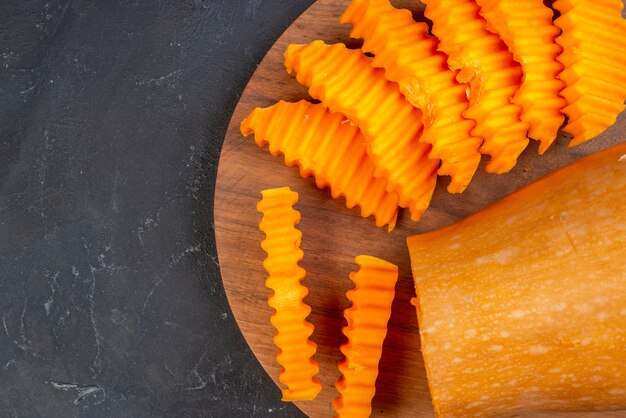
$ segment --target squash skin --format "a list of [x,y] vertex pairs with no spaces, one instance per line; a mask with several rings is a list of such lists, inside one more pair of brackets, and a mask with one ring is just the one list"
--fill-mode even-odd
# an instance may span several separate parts
[[424,358],[434,406],[439,417],[492,417],[548,411],[589,411],[625,409],[626,403],[626,268],[626,142],[580,160],[529,185],[492,206],[444,229],[407,238],[417,295],[416,304]]

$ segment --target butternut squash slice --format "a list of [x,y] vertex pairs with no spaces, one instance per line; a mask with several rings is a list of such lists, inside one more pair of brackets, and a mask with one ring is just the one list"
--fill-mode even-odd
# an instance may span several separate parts
[[374,215],[377,227],[387,225],[391,231],[395,224],[398,206],[398,194],[386,192],[386,179],[374,177],[375,165],[366,152],[365,140],[357,127],[353,126],[344,116],[338,113],[332,113],[324,106],[302,100],[296,103],[280,101],[271,107],[254,109],[241,125],[242,134],[247,135],[254,132],[256,144],[261,147],[269,143],[269,152],[275,156],[284,154],[286,166],[299,166],[302,177],[315,176],[316,185],[321,189],[329,186],[333,198],[345,197],[348,209],[359,205],[363,217]]
[[457,81],[468,85],[469,108],[465,113],[465,117],[476,120],[476,127],[472,130],[473,135],[484,139],[480,152],[492,156],[485,170],[492,173],[505,173],[515,166],[519,154],[525,149],[529,142],[526,136],[528,125],[520,120],[521,108],[510,101],[520,86],[522,71],[520,65],[514,61],[512,56],[498,36],[485,29],[486,22],[479,14],[479,8],[474,0],[423,0],[426,5],[425,14],[433,23],[432,32],[440,39],[439,50],[448,55],[448,64],[452,70],[458,70]]
[[529,124],[529,136],[540,141],[539,152],[544,153],[554,140],[564,119],[561,111],[567,103],[559,94],[566,85],[557,77],[564,66],[556,60],[562,48],[554,41],[561,31],[552,23],[553,11],[544,4],[542,0],[475,0],[481,8],[481,14],[487,21],[488,29],[499,35],[512,53],[515,59],[521,64],[524,75],[519,89],[512,101],[522,107],[521,119]]
[[296,73],[298,81],[309,88],[310,95],[319,100],[332,111],[342,113],[358,126],[367,141],[367,151],[377,167],[374,176],[387,179],[387,191],[399,193],[399,206],[409,208],[411,219],[417,221],[429,205],[436,183],[439,160],[428,159],[431,146],[418,141],[422,131],[421,112],[410,104],[400,92],[396,84],[385,79],[383,70],[373,68],[368,57],[359,50],[350,50],[343,44],[328,45],[321,41],[315,41],[306,45],[289,45],[285,55],[285,64],[288,71]]
[[354,260],[360,267],[359,271],[350,273],[350,278],[355,284],[355,288],[347,292],[348,299],[352,302],[352,306],[343,312],[348,324],[342,330],[348,341],[339,348],[346,358],[337,365],[343,376],[337,382],[336,387],[340,395],[333,403],[338,417],[369,417],[371,413],[371,402],[375,393],[375,384],[378,373],[378,364],[381,357],[393,300],[398,273],[398,267],[380,258],[361,255]]
[[586,0],[557,0],[552,6],[562,14],[556,19],[555,25],[563,31],[556,41],[564,49],[558,60],[566,67],[559,76],[568,86],[560,93],[568,102],[563,112],[569,117],[564,130],[574,136],[569,146],[577,145],[597,136],[614,123],[618,115],[623,111],[626,98],[626,22],[622,17],[623,4],[621,0],[592,1]]
[[256,209],[264,214],[259,226],[266,236],[261,245],[268,255],[263,264],[268,274],[265,285],[274,291],[268,302],[274,310],[271,321],[276,330],[274,342],[278,348],[277,361],[282,367],[278,379],[287,387],[281,391],[283,401],[310,400],[315,398],[321,390],[321,383],[314,377],[319,370],[319,364],[311,358],[318,346],[309,339],[315,327],[305,319],[312,309],[302,301],[309,291],[299,282],[306,276],[305,270],[297,264],[304,256],[300,248],[301,232],[294,227],[300,221],[300,213],[291,207],[297,202],[298,194],[286,187],[262,191],[262,199],[258,204]]
[[476,122],[462,117],[469,105],[466,95],[466,87],[456,80],[456,73],[448,68],[446,55],[437,51],[438,39],[428,34],[428,26],[422,22],[414,22],[410,11],[393,7],[388,0],[353,0],[341,18],[341,23],[350,23],[354,26],[350,36],[365,39],[361,50],[375,54],[372,66],[384,68],[387,79],[398,83],[400,90],[410,103],[422,110],[424,129],[420,141],[433,145],[429,157],[442,160],[437,174],[451,176],[451,182],[448,187],[449,192],[462,192],[468,185],[480,162],[479,148],[483,140],[470,134]]
[[495,417],[532,414],[541,411],[594,411],[626,408],[626,271],[626,147],[626,142],[578,161],[541,179],[488,208],[444,229],[407,238],[417,295],[417,310],[423,354],[433,401],[438,417]]

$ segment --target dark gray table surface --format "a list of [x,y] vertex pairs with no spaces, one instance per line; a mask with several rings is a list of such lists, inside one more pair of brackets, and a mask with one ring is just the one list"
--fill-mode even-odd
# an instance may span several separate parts
[[300,416],[297,409],[280,401],[280,392],[261,368],[238,330],[225,297],[216,257],[212,220],[214,184],[220,148],[232,110],[256,66],[281,32],[313,1],[309,0],[110,0],[4,0],[0,6],[0,416],[40,417],[274,417]]

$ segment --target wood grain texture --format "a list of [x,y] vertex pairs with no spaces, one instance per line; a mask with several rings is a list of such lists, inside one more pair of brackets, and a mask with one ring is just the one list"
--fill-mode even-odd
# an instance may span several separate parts
[[[622,133],[626,127],[626,117],[621,115],[617,123],[600,137],[573,149],[567,149],[568,137],[561,133],[553,146],[542,157],[537,154],[537,142],[533,142],[520,158],[516,168],[504,175],[489,175],[484,172],[485,159],[468,189],[460,196],[446,193],[447,178],[440,179],[430,208],[419,223],[410,222],[407,211],[401,212],[396,229],[390,234],[383,228],[376,228],[373,219],[361,219],[358,208],[347,210],[343,200],[331,200],[328,190],[317,190],[312,179],[303,180],[296,169],[285,167],[282,158],[273,157],[264,149],[259,149],[251,138],[244,138],[239,132],[239,124],[254,107],[270,105],[281,99],[293,101],[308,97],[305,90],[283,68],[283,53],[288,43],[304,43],[319,39],[331,42],[342,41],[356,47],[360,42],[349,39],[350,27],[339,25],[337,20],[349,1],[319,0],[290,26],[270,50],[248,84],[233,115],[224,143],[219,164],[214,208],[216,241],[223,282],[229,302],[243,335],[265,370],[277,382],[279,367],[275,360],[276,348],[272,342],[274,331],[270,323],[271,308],[266,304],[270,292],[264,285],[266,274],[262,265],[264,254],[260,246],[264,234],[257,228],[262,215],[254,208],[261,196],[260,191],[271,187],[289,186],[301,196],[296,207],[301,213],[302,247],[305,255],[301,265],[308,273],[303,282],[311,291],[305,300],[313,308],[309,319],[316,327],[311,339],[319,345],[315,359],[322,365],[319,377],[325,387],[315,401],[296,403],[307,415],[314,417],[334,416],[330,401],[337,395],[334,385],[339,376],[336,365],[341,358],[339,347],[344,340],[341,331],[344,321],[342,311],[349,305],[345,293],[352,286],[347,274],[358,269],[353,258],[361,253],[383,258],[399,265],[399,277],[373,405],[373,416],[390,417],[433,417],[433,413],[422,359],[415,310],[409,302],[414,292],[405,240],[408,235],[433,230],[452,223],[498,200],[534,180],[585,155],[623,141]],[[579,415],[587,417],[626,417],[626,411]],[[418,6],[393,2],[398,6],[412,7],[418,18],[421,14]],[[543,418],[559,416],[547,413]]]

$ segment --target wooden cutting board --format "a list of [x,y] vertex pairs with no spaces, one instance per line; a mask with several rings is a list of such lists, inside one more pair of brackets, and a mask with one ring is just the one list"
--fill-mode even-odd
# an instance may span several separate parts
[[[344,324],[343,309],[349,305],[344,293],[352,286],[347,274],[356,269],[353,258],[361,253],[381,257],[399,265],[400,274],[377,384],[377,392],[373,402],[373,416],[389,417],[433,417],[433,413],[421,354],[416,313],[410,302],[414,292],[405,240],[406,236],[436,229],[458,220],[498,200],[537,178],[585,155],[620,142],[626,126],[626,117],[622,116],[617,123],[599,138],[572,149],[566,149],[567,139],[563,134],[543,156],[537,155],[537,143],[533,143],[522,155],[516,168],[506,175],[489,175],[480,169],[469,188],[462,195],[452,195],[445,192],[446,178],[440,180],[430,208],[419,223],[412,223],[405,212],[400,214],[397,227],[392,233],[375,227],[373,219],[361,219],[358,209],[347,210],[343,200],[332,200],[328,191],[317,189],[311,179],[300,179],[297,168],[286,168],[281,157],[273,157],[264,149],[258,148],[250,137],[245,139],[239,132],[239,124],[254,107],[271,105],[280,99],[294,101],[308,97],[306,90],[284,71],[283,54],[289,43],[305,43],[318,39],[358,46],[358,42],[349,38],[349,27],[338,23],[338,18],[350,1],[319,0],[294,22],[269,51],[248,84],[234,113],[223,144],[217,178],[214,213],[218,257],[227,297],[241,331],[261,364],[278,385],[279,367],[275,360],[276,349],[272,341],[274,330],[270,324],[271,308],[266,304],[270,291],[264,287],[266,274],[261,263],[266,254],[259,248],[263,235],[257,227],[262,215],[255,210],[262,189],[287,186],[299,193],[300,199],[296,207],[303,216],[298,228],[303,232],[302,245],[305,255],[301,265],[309,272],[304,282],[310,292],[305,301],[313,308],[309,320],[316,326],[312,338],[319,346],[315,357],[321,365],[319,376],[324,389],[315,401],[296,403],[308,415],[314,417],[334,416],[330,401],[337,395],[333,383],[340,377],[335,364],[342,358],[338,347],[344,340],[341,329]],[[417,19],[421,16],[421,5],[406,1],[393,4],[413,9]],[[585,417],[626,417],[626,412],[581,414]],[[545,414],[540,417],[554,417],[560,414]]]

